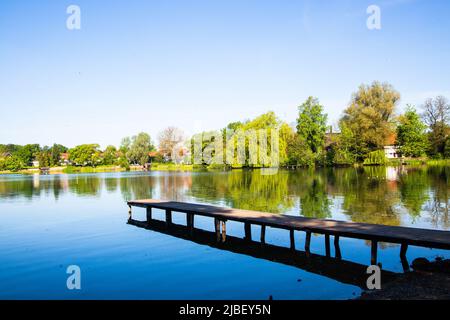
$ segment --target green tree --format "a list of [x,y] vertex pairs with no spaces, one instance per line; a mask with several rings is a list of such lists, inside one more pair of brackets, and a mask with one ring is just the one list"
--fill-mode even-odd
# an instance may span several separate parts
[[74,147],[76,148],[69,149],[70,159],[75,165],[82,166],[95,166],[99,164],[100,156],[99,158],[100,153],[98,144],[85,144]]
[[115,146],[109,145],[111,146],[107,146],[107,147],[103,153],[102,160],[103,164],[106,165],[112,165],[116,163],[118,158],[117,154],[118,154],[117,150]]
[[313,153],[317,153],[318,151],[322,150],[324,143],[327,126],[327,115],[323,111],[323,106],[319,104],[318,98],[310,97],[299,107],[299,116],[297,119],[297,132],[300,137],[305,141]]
[[428,125],[430,130],[429,135],[429,140],[430,144],[429,155],[436,157],[443,157],[446,141],[450,133],[449,121],[450,117],[450,105],[445,97],[439,96],[434,99],[428,98],[422,107],[424,111],[423,116],[424,121]]
[[36,159],[39,163],[39,167],[42,168],[50,167],[52,164],[52,157],[48,147],[44,147],[42,151],[41,151],[37,154]]
[[444,150],[444,157],[448,159],[449,157],[450,159],[450,137],[447,137]]
[[26,166],[22,159],[17,156],[9,156],[0,161],[0,170],[7,170],[11,171],[16,172],[22,169]]
[[68,150],[68,148],[62,145],[58,144],[55,143],[49,150],[51,159],[50,162],[50,166],[57,166],[60,162],[60,158],[62,153],[66,153]]
[[119,150],[122,153],[126,155],[129,152],[131,144],[131,140],[130,137],[126,137],[122,139],[121,144]]
[[427,135],[426,135],[425,131],[427,127],[421,120],[419,116],[414,108],[409,105],[404,114],[399,117],[399,124],[397,127],[397,144],[399,147],[402,154],[409,157],[418,157],[424,155],[428,147]]
[[394,133],[394,125],[393,120],[396,105],[400,98],[400,94],[390,85],[386,83],[374,82],[369,86],[365,85],[361,85],[358,91],[353,94],[352,100],[349,106],[344,112],[344,114],[340,121],[340,125],[341,131],[347,130],[350,133],[342,137],[344,139],[351,139],[343,143],[351,147],[351,151],[359,162],[363,160],[369,152],[382,149],[388,138]]
[[309,146],[303,138],[297,134],[295,134],[288,140],[287,145],[287,154],[288,164],[301,166],[310,167],[314,166],[315,162],[315,156]]
[[331,135],[329,143],[326,156],[328,165],[345,166],[354,164],[356,160],[355,154],[352,152],[353,148],[353,144],[354,138],[353,134],[345,125],[341,126],[341,131],[339,135]]
[[39,144],[28,144],[24,146],[18,146],[17,150],[12,154],[16,155],[19,159],[20,157],[21,161],[27,166],[32,164],[31,163],[35,158],[37,154],[41,151]]
[[[232,144],[234,147],[234,160],[231,165],[233,167],[262,167],[272,163],[270,157],[272,150],[272,134],[278,130],[279,163],[283,163],[287,161],[286,149],[288,137],[294,133],[289,126],[278,119],[274,112],[270,111],[259,116],[252,120],[247,120],[243,122],[232,122],[219,132],[223,135],[223,159],[229,161],[226,157],[227,152],[226,147],[230,148],[228,151],[232,150]],[[238,158],[236,133],[245,134],[245,163],[239,163]],[[202,136],[207,138],[202,140],[202,147],[203,151],[209,145],[214,142],[213,134],[218,132],[204,132],[204,133],[193,135],[192,144],[193,145],[194,138],[197,142]],[[266,150],[267,154],[260,152],[263,150],[260,146],[263,137],[267,138],[266,145]],[[256,139],[256,150],[250,150],[250,146],[249,139]],[[266,136],[258,135],[262,132],[259,130],[265,130]],[[191,153],[194,158],[194,150],[191,145]],[[254,163],[250,163],[255,160],[256,157],[259,160]],[[216,156],[213,151],[212,156]]]
[[141,132],[137,135],[132,137],[130,146],[129,150],[127,154],[127,158],[129,159],[130,163],[140,164],[141,165],[148,163],[149,157],[149,152],[155,149],[153,145],[149,134]]

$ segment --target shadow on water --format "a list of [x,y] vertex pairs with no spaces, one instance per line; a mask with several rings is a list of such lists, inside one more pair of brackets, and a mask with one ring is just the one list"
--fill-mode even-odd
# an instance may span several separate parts
[[[366,283],[367,279],[367,266],[342,259],[323,256],[265,243],[258,242],[222,234],[219,239],[216,233],[200,229],[174,224],[167,225],[164,221],[153,219],[145,221],[140,221],[133,219],[129,219],[127,223],[131,225],[193,242],[197,244],[204,245],[214,248],[270,261],[298,268],[311,273],[318,274],[345,284],[355,285],[362,289],[367,289]],[[395,279],[398,275],[397,273],[381,270],[381,276],[385,284]]]

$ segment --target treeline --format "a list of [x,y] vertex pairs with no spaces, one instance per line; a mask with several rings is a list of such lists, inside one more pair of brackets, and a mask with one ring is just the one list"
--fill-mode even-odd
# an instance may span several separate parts
[[[428,158],[437,159],[450,158],[450,131],[449,118],[450,106],[447,99],[441,96],[427,99],[418,111],[414,106],[408,105],[405,111],[399,115],[397,108],[401,95],[388,83],[373,82],[369,85],[363,85],[352,95],[351,100],[335,128],[328,125],[328,116],[317,98],[310,97],[298,107],[298,116],[294,126],[282,121],[272,111],[250,120],[230,123],[220,131],[224,139],[229,132],[265,129],[276,129],[279,134],[279,165],[318,166],[332,166],[351,165],[356,163],[375,164],[385,164],[387,160],[385,156],[384,146],[394,146],[399,155],[412,158]],[[185,149],[179,149],[183,155],[192,157],[194,137],[201,136],[203,152],[213,140],[214,133],[210,132],[199,133],[190,139],[186,139],[180,129],[169,126],[158,135],[158,146],[156,147],[147,133],[140,133],[136,136],[123,138],[119,149],[112,145],[101,151],[99,144],[83,144],[70,149],[59,144],[41,147],[37,144],[20,145],[0,145],[0,170],[16,171],[33,165],[32,161],[39,161],[39,167],[49,167],[61,165],[87,166],[116,165],[128,169],[132,165],[144,165],[149,162],[173,162],[178,155],[172,154],[175,146],[186,142]],[[251,164],[247,161],[242,166],[264,166],[261,164]],[[214,166],[215,162],[203,164]],[[270,150],[270,132],[268,142]],[[249,157],[248,150],[245,157]]]
[[112,145],[108,146],[102,151],[98,144],[82,144],[70,149],[62,145],[55,144],[51,147],[46,146],[42,147],[38,144],[30,144],[22,146],[10,144],[8,145],[0,145],[0,170],[18,171],[26,168],[33,167],[33,162],[37,161],[40,168],[60,166],[61,165],[69,165],[85,167],[91,167],[117,165],[127,169],[133,164],[142,165],[148,162],[149,152],[154,151],[155,148],[149,135],[145,133],[139,133],[138,135],[124,138],[119,149]]
[[[279,120],[272,111],[251,120],[230,123],[221,131],[225,137],[227,131],[267,129],[277,129],[279,133],[280,165],[315,166],[341,166],[362,163],[370,165],[376,164],[381,165],[387,163],[384,146],[393,146],[396,153],[400,156],[412,158],[423,158],[427,157],[435,159],[450,158],[450,135],[449,116],[450,106],[446,98],[440,96],[426,100],[419,111],[413,105],[407,105],[406,110],[400,115],[397,110],[400,94],[388,83],[373,82],[369,85],[361,85],[353,95],[335,129],[328,125],[328,117],[318,99],[314,97],[310,97],[298,107],[298,116],[295,123],[295,127]],[[199,133],[207,137],[211,137],[211,132]],[[203,140],[206,148],[209,138]]]
[[5,145],[0,144],[0,170],[5,170],[16,171],[31,166],[33,161],[39,161],[43,163],[47,166],[54,166],[60,163],[61,154],[67,152],[68,148],[62,145],[55,144],[51,147],[46,146],[41,148],[39,144],[28,144],[23,146],[11,144]]

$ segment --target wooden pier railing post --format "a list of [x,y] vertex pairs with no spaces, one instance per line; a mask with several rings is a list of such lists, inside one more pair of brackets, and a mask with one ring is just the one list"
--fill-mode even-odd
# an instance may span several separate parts
[[250,241],[252,240],[251,231],[251,224],[247,222],[246,221],[244,225],[245,233],[245,238],[246,240]]
[[167,209],[166,209],[165,213],[166,217],[166,221],[167,225],[173,224],[172,223],[172,214],[171,210]]
[[310,248],[311,236],[311,232],[309,231],[307,231],[306,233],[305,250],[305,251],[308,255],[310,252]]
[[336,259],[342,259],[340,247],[339,242],[339,236],[335,235],[334,238],[335,254]]
[[261,235],[260,240],[262,244],[265,244],[265,239],[266,227],[265,225],[261,225]]
[[329,257],[330,257],[331,253],[330,252],[330,236],[329,234],[325,234],[325,246],[326,256]]
[[294,231],[292,228],[290,231],[290,246],[291,250],[295,250],[295,242]]
[[376,265],[377,261],[377,256],[378,242],[374,240],[371,240],[371,263],[372,265]]

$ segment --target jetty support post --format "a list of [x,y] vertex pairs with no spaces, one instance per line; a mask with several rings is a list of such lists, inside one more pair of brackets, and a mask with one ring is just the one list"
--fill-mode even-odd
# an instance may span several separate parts
[[221,223],[219,219],[218,218],[214,218],[214,222],[215,228],[216,238],[217,242],[219,242],[221,238],[220,229],[220,223]]
[[226,221],[224,220],[221,221],[222,233],[222,242],[225,242],[226,240]]
[[294,229],[291,229],[290,232],[290,248],[291,250],[295,250],[295,244]]
[[377,263],[377,256],[378,242],[374,240],[371,240],[371,265],[376,265]]
[[150,222],[152,219],[152,207],[146,207],[146,215],[147,223],[151,223]]
[[311,232],[309,231],[306,232],[305,250],[305,251],[308,256],[310,253],[310,248],[311,236]]
[[331,253],[330,252],[330,236],[329,234],[325,234],[325,246],[326,256],[329,257],[330,257]]
[[341,260],[342,258],[339,242],[339,237],[340,236],[336,235],[335,234],[334,239],[335,255],[336,259]]
[[166,217],[166,223],[168,226],[172,224],[172,214],[171,210],[167,209],[166,209],[165,213]]
[[265,225],[261,225],[261,233],[260,242],[263,244],[265,244],[265,239],[266,227]]
[[405,273],[410,271],[410,267],[407,259],[406,254],[408,248],[408,244],[404,243],[401,244],[400,255],[401,262],[403,269],[403,270]]
[[252,240],[251,231],[251,224],[249,222],[245,222],[244,225],[245,233],[245,237],[244,239],[248,241],[251,241]]
[[129,209],[128,213],[130,221],[132,218],[132,206],[130,205],[128,205]]
[[194,226],[194,214],[192,213],[187,213],[186,216],[186,224],[189,229],[192,229]]
[[408,248],[408,244],[404,243],[401,244],[400,257],[402,258],[406,258],[406,253]]

